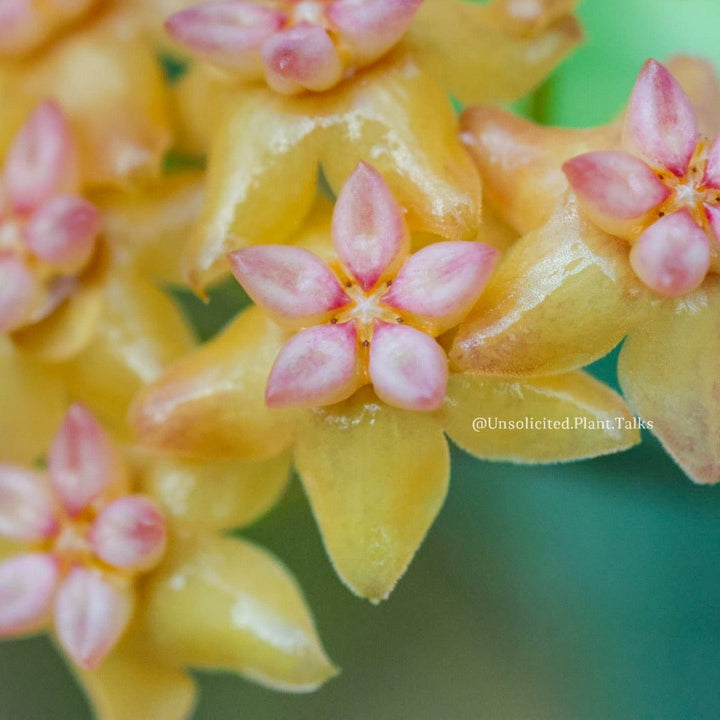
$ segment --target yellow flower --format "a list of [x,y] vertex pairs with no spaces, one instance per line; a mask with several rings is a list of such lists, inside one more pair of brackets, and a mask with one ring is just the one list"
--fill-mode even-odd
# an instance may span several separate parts
[[717,276],[717,142],[712,143],[720,128],[720,89],[713,69],[703,61],[679,57],[668,64],[670,70],[651,60],[641,70],[625,118],[604,127],[585,130],[544,129],[493,108],[471,108],[464,117],[465,139],[484,178],[487,195],[507,222],[526,235],[510,250],[477,307],[460,330],[451,355],[460,367],[494,375],[548,375],[581,367],[607,353],[626,336],[619,358],[619,380],[630,404],[651,427],[670,454],[694,481],[708,483],[720,481],[720,458],[715,430],[719,422],[714,351],[720,314],[720,287]]
[[76,403],[70,408],[50,448],[46,473],[14,465],[0,465],[0,534],[3,539],[0,578],[0,637],[14,637],[52,626],[53,636],[88,693],[100,720],[150,717],[154,720],[180,720],[188,716],[196,698],[194,684],[183,670],[188,667],[228,669],[274,688],[299,692],[314,689],[335,673],[320,644],[311,617],[295,581],[281,563],[259,547],[238,538],[221,537],[219,531],[252,521],[273,503],[286,483],[290,464],[287,455],[263,462],[179,462],[127,451],[124,456],[86,407]]
[[[417,8],[418,2],[369,3],[368,14],[391,12],[391,6],[402,5],[416,13],[396,48],[378,58],[377,48],[370,41],[347,40],[349,56],[344,49],[343,33],[335,28],[329,35],[337,39],[341,64],[362,56],[362,69],[336,74],[325,92],[306,92],[290,97],[248,81],[248,74],[262,76],[261,51],[253,44],[250,57],[239,52],[246,42],[266,42],[295,28],[277,30],[278,18],[269,19],[252,3],[213,2],[187,10],[168,24],[186,43],[225,68],[228,77],[198,63],[176,85],[176,113],[181,117],[180,146],[185,152],[204,153],[210,143],[207,202],[186,256],[188,278],[198,290],[228,271],[223,256],[229,250],[262,242],[285,242],[298,229],[313,203],[319,165],[332,188],[337,192],[359,160],[370,162],[382,173],[408,213],[410,228],[444,236],[474,239],[478,231],[481,195],[477,176],[456,139],[456,119],[447,96],[450,92],[463,101],[515,99],[531,89],[579,42],[580,32],[571,12],[574,3],[560,0],[526,4],[501,0],[482,5],[455,0],[427,0]],[[357,3],[324,2],[300,3],[319,12],[312,27],[333,28],[333,10],[351,10]],[[202,41],[205,33],[224,38],[230,46],[215,53],[216,44]],[[261,13],[262,32],[249,21]],[[362,54],[358,48],[373,46],[373,54]],[[301,89],[294,80],[290,91]],[[336,52],[329,40],[328,53]]]
[[[455,326],[476,299],[497,252],[477,242],[434,243],[407,259],[409,243],[399,207],[378,172],[361,165],[350,178],[332,215],[328,202],[320,200],[294,246],[254,247],[232,253],[232,263],[249,293],[283,325],[277,324],[258,307],[247,309],[214,340],[179,361],[160,379],[140,392],[132,414],[140,442],[180,454],[211,457],[270,458],[293,447],[295,465],[304,485],[335,569],[352,591],[375,602],[387,597],[402,575],[445,499],[449,476],[449,448],[444,433],[477,457],[535,463],[568,460],[617,451],[638,442],[638,430],[627,427],[631,417],[619,397],[582,371],[548,379],[486,378],[447,365],[444,352]],[[513,424],[545,419],[545,426],[522,430]],[[484,432],[475,418],[490,418],[492,427]],[[551,428],[571,417],[572,428]],[[418,363],[414,353],[431,360]]]

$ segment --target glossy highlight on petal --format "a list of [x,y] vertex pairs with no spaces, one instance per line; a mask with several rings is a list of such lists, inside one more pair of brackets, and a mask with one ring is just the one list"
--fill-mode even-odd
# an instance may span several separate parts
[[440,242],[428,246],[416,253],[404,264],[393,283],[390,290],[382,299],[383,303],[432,321],[438,333],[455,325],[468,313],[482,292],[500,256],[499,251],[486,244],[469,242]]
[[39,106],[25,123],[10,149],[5,162],[5,181],[8,198],[15,212],[26,213],[36,209],[41,203],[60,192],[72,190],[76,181],[75,150],[66,119],[58,105],[51,101],[46,101]]
[[13,557],[0,564],[0,636],[11,636],[39,629],[50,609],[59,576],[59,569],[56,561],[49,555],[41,553],[32,553]]
[[9,254],[0,255],[0,333],[4,333],[15,329],[23,324],[28,318],[37,302],[41,290],[35,275],[21,259]]
[[163,513],[157,505],[148,498],[139,495],[123,496],[104,507],[96,519],[91,531],[91,542],[97,556],[107,563],[118,568],[127,568],[137,570],[145,570],[155,565],[161,557],[165,547],[167,536]]
[[119,472],[117,456],[112,441],[89,410],[80,403],[75,403],[68,411],[48,455],[48,465],[51,481],[68,512],[75,515],[82,510],[108,486],[117,479]]
[[444,401],[448,377],[448,362],[444,351],[432,337],[414,328],[386,323],[376,323],[370,350],[369,373],[377,395],[385,402],[396,407],[412,410],[430,411],[439,409]]
[[697,288],[704,279],[710,264],[710,248],[708,239],[705,233],[694,221],[685,209],[659,219],[641,235],[630,254],[630,262],[637,275],[652,289],[665,296],[676,297],[687,293]]
[[21,467],[1,464],[0,469],[0,536],[18,541],[27,541],[40,540],[49,536],[57,529],[56,506],[46,478],[43,474]]
[[320,317],[349,303],[349,299],[330,270],[314,253],[299,247],[278,245],[265,245],[231,252],[228,257],[233,273],[246,291],[254,301],[272,314],[275,319],[284,324],[310,324],[311,319]]
[[61,583],[55,601],[54,616],[60,644],[75,663],[86,669],[93,669],[97,667],[118,641],[130,618],[132,609],[132,599],[129,592],[119,589],[103,578],[98,571],[75,566]]
[[401,209],[384,179],[376,169],[361,161],[344,184],[338,197],[332,220],[333,244],[341,260],[366,291],[373,287],[384,274],[393,267],[395,261],[409,250],[409,236]]
[[355,322],[334,325],[330,324],[308,328],[293,336],[282,348],[270,373],[265,394],[266,404],[270,407],[282,407],[291,405],[312,407],[335,403],[350,396],[358,386],[357,361],[357,334]]
[[645,63],[639,74],[630,98],[625,122],[624,139],[631,149],[636,149],[648,161],[666,168],[678,176],[684,175],[698,140],[697,120],[689,99],[677,81],[663,65],[652,59]]

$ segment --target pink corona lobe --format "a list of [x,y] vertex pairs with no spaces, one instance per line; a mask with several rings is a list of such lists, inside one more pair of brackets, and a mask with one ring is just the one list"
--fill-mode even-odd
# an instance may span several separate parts
[[401,210],[385,182],[375,169],[363,163],[357,166],[340,193],[332,221],[333,244],[338,258],[328,266],[310,251],[284,246],[259,247],[238,251],[229,256],[234,273],[257,304],[286,325],[302,328],[281,350],[272,369],[266,389],[266,403],[272,407],[295,405],[311,407],[335,403],[352,395],[364,383],[371,382],[382,399],[399,407],[424,411],[438,410],[444,399],[448,375],[446,354],[433,338],[459,322],[477,300],[498,258],[497,250],[476,242],[439,242],[409,257],[409,239]]

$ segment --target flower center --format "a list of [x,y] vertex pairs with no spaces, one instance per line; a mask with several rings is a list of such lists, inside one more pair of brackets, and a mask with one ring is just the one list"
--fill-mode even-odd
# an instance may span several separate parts
[[94,558],[94,553],[88,535],[91,525],[88,521],[69,521],[54,539],[52,546],[52,553],[67,567],[77,564],[92,565]]
[[324,15],[325,9],[328,3],[327,0],[300,0],[300,2],[293,2],[288,9],[287,15],[288,19],[287,26],[289,27],[303,23],[307,23],[320,26],[325,26],[327,22]]

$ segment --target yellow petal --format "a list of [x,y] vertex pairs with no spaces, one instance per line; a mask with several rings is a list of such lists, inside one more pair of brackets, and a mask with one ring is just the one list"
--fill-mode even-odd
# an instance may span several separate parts
[[582,32],[577,21],[569,12],[576,3],[565,0],[552,0],[534,4],[542,9],[535,22],[525,23],[508,11],[512,4],[504,0],[495,0],[485,5],[459,0],[425,0],[412,23],[407,40],[420,56],[427,71],[435,75],[445,89],[466,104],[482,102],[504,102],[518,99],[539,84],[582,40]]
[[441,507],[446,496],[449,473],[449,453],[438,419],[433,414],[408,411],[386,406],[378,400],[368,387],[343,403],[309,412],[299,425],[295,456],[296,465],[309,498],[329,555],[340,578],[356,594],[374,601],[386,598],[406,569]]
[[147,718],[154,720],[187,720],[195,703],[196,691],[194,681],[178,668],[176,663],[164,664],[147,641],[146,633],[139,622],[134,622],[120,643],[95,671],[86,671],[73,667],[81,683],[87,691],[98,720],[123,720]]
[[480,458],[525,463],[559,462],[598,456],[626,449],[639,442],[640,435],[632,414],[620,397],[606,386],[585,373],[578,372],[542,378],[494,378],[465,373],[452,375],[449,382],[446,404],[442,411],[446,432],[461,448]]
[[168,560],[151,576],[145,599],[143,615],[149,638],[169,660],[192,667],[233,670],[251,679],[277,689],[299,692],[313,690],[335,674],[335,670],[325,654],[316,633],[312,618],[296,583],[286,568],[266,551],[243,540],[217,537],[203,537],[177,545]]
[[151,46],[143,40],[129,24],[117,17],[110,17],[85,31],[68,36],[30,66],[19,68],[25,88],[39,98],[53,96],[68,114],[76,130],[85,181],[89,183],[123,183],[139,175],[157,174],[171,138],[171,129],[162,73]]
[[615,123],[598,128],[579,130],[543,127],[499,108],[487,107],[475,107],[464,111],[461,120],[463,138],[482,177],[485,195],[503,218],[520,233],[525,233],[540,226],[549,220],[556,204],[569,186],[561,167],[565,161],[581,153],[618,147],[621,124]]
[[80,354],[64,367],[65,380],[73,399],[84,401],[95,411],[106,426],[122,437],[129,437],[126,417],[130,401],[139,388],[155,380],[169,364],[188,352],[194,344],[189,331],[178,311],[166,295],[130,271],[110,273],[103,290],[104,296],[103,310],[91,343]]
[[284,491],[290,476],[291,458],[288,451],[268,460],[254,461],[232,459],[216,460],[188,460],[152,455],[145,460],[142,475],[142,489],[160,502],[164,507],[169,517],[180,525],[207,530],[227,529],[246,525],[255,520],[275,505]]
[[133,419],[138,439],[143,444],[187,455],[263,459],[287,449],[292,442],[297,414],[294,409],[270,409],[265,406],[264,397],[265,386],[270,369],[280,348],[287,337],[284,331],[270,321],[257,308],[253,307],[245,311],[214,339],[177,363],[161,378],[140,393],[134,405]]
[[180,259],[192,225],[196,220],[202,203],[202,175],[197,171],[167,174],[160,177],[155,182],[131,187],[124,191],[108,191],[95,195],[92,199],[102,209],[105,233],[112,241],[116,261],[122,265],[133,264],[148,278],[156,282],[182,283]]
[[718,375],[718,358],[720,351],[720,279],[710,275],[700,290],[679,300],[667,300],[657,304],[652,315],[631,332],[622,349],[618,363],[619,380],[629,403],[644,419],[653,423],[653,430],[665,448],[692,480],[699,483],[715,483],[720,481],[720,411]]
[[648,309],[651,293],[635,276],[629,265],[629,244],[606,234],[579,216],[572,197],[568,196],[558,207],[550,222],[517,242],[506,254],[475,308],[460,327],[450,356],[460,368],[495,375],[541,375],[558,373],[584,366],[608,353]]

